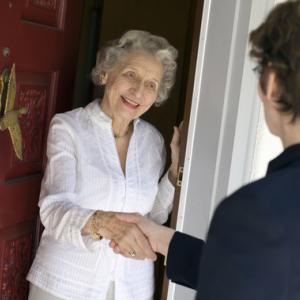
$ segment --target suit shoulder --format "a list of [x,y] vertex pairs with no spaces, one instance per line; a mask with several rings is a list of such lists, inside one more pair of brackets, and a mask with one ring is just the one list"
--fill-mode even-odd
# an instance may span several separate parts
[[[248,214],[252,213],[257,214],[265,212],[272,212],[278,216],[291,207],[298,207],[298,197],[295,195],[299,195],[300,191],[300,186],[298,182],[300,175],[300,168],[286,168],[272,173],[261,179],[257,180],[242,187],[224,199],[221,203],[218,208],[224,211],[241,211],[241,214],[247,213]],[[290,205],[286,205],[288,201]]]
[[[281,201],[283,197],[287,198],[287,195],[292,194],[296,195],[300,193],[300,187],[299,183],[300,173],[300,168],[292,167],[288,167],[269,174],[261,179],[255,181],[242,187],[232,194],[231,197],[234,198],[241,199],[250,197],[262,201],[272,201],[273,205],[277,201]],[[289,197],[290,200],[293,197]]]
[[227,213],[231,214],[238,216],[256,214],[263,211],[267,210],[270,206],[270,202],[272,201],[271,197],[265,195],[268,189],[266,180],[264,178],[245,185],[234,192],[230,195],[225,198],[216,209],[216,213],[222,212],[222,214]]

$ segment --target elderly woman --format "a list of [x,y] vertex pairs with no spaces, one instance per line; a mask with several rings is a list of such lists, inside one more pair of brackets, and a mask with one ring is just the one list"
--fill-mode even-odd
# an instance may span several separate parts
[[[262,179],[244,186],[224,200],[217,209],[211,223],[207,238],[207,243],[193,237],[156,224],[140,216],[120,215],[120,219],[138,223],[149,238],[154,250],[168,256],[167,261],[167,275],[173,281],[197,289],[197,300],[291,300],[300,299],[300,183],[300,13],[300,1],[292,0],[278,5],[272,10],[264,23],[250,34],[251,49],[250,55],[256,60],[259,77],[258,91],[263,105],[266,122],[270,132],[279,137],[284,148],[283,152],[269,163],[266,176]],[[112,244],[117,252],[122,247],[117,245]]]
[[[110,300],[141,300],[152,299],[154,291],[153,261],[156,257],[147,240],[136,225],[121,221],[115,217],[115,212],[130,212],[137,211],[160,223],[165,223],[172,206],[174,188],[172,184],[177,175],[179,131],[176,127],[172,142],[172,163],[167,173],[161,178],[165,165],[165,150],[164,141],[158,130],[140,118],[152,105],[159,105],[167,99],[175,77],[177,51],[165,39],[143,31],[128,31],[118,40],[113,41],[100,51],[96,65],[92,73],[94,82],[105,87],[103,99],[94,101],[85,107],[55,116],[51,123],[48,137],[47,152],[48,162],[42,184],[39,204],[41,220],[45,228],[36,256],[27,278],[31,282],[30,299]],[[109,246],[110,239],[116,242],[123,250],[123,256],[115,254]],[[134,260],[129,258],[137,258],[143,260]]]

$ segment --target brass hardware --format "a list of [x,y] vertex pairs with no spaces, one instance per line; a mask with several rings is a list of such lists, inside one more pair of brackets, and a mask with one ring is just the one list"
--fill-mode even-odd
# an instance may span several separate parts
[[6,47],[5,47],[2,49],[2,53],[3,57],[7,58],[10,54],[10,48]]
[[[0,119],[0,130],[4,131],[4,130],[8,129],[11,138],[15,153],[19,160],[23,160],[22,147],[22,138],[21,129],[19,123],[18,117],[23,114],[27,114],[28,108],[23,107],[14,111],[14,106],[16,94],[16,78],[15,65],[14,63],[8,76],[7,70],[3,71],[0,78],[0,97],[1,95],[0,102],[3,94],[4,96],[6,87],[6,96],[4,112],[3,116]],[[7,87],[4,85],[7,84]],[[1,111],[1,105],[0,108]]]
[[0,114],[1,112],[1,108],[2,104],[1,106],[2,95],[4,91],[4,81],[2,73],[0,76]]
[[183,166],[180,166],[178,172],[178,174],[176,184],[178,187],[181,187],[182,183],[183,172],[184,168]]
[[4,114],[4,111],[1,110],[5,108],[2,108],[2,102],[3,102],[2,98],[4,95],[6,91],[8,80],[9,82],[9,70],[6,68],[5,68],[0,75],[0,116]]

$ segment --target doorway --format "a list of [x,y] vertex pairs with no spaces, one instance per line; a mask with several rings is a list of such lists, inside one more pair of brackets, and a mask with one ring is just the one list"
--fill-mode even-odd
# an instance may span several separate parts
[[[166,167],[170,162],[170,150],[169,146],[173,132],[173,126],[179,124],[181,120],[185,119],[183,134],[187,135],[188,122],[191,104],[191,99],[197,54],[198,42],[200,30],[203,0],[167,0],[163,1],[155,0],[151,1],[139,0],[130,0],[126,1],[114,0],[102,0],[100,5],[102,11],[99,24],[99,33],[95,38],[99,39],[99,46],[103,45],[106,41],[118,38],[126,31],[132,29],[144,30],[165,37],[178,51],[178,65],[176,83],[167,102],[160,107],[153,107],[142,117],[159,129],[164,137],[168,156]],[[155,299],[159,300],[167,298],[168,282],[164,274],[163,259],[161,256],[156,264],[156,288]],[[84,106],[92,100],[92,93],[82,93],[78,92],[73,94],[76,98],[74,102],[74,107],[80,106]],[[84,78],[79,74],[80,70],[78,68],[77,78],[80,78],[75,86],[75,89],[82,84],[82,80],[87,80],[90,86],[89,74],[93,65],[92,63],[89,68],[83,67]],[[178,186],[176,193],[176,198],[172,215],[172,221],[167,222],[175,227],[180,189]],[[181,160],[183,160],[186,137],[184,137],[181,156]],[[95,61],[95,55],[91,58]],[[83,60],[87,58],[84,54]],[[82,43],[86,44],[83,38]],[[94,95],[98,93],[94,91]]]

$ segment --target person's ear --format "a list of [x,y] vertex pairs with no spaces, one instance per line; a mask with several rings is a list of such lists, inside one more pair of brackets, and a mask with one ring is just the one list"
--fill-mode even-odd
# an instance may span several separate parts
[[276,72],[270,70],[267,76],[266,85],[266,97],[267,99],[272,101],[276,101],[279,99],[280,95],[279,87],[278,82],[277,76]]
[[105,85],[107,82],[108,76],[107,72],[102,72],[100,75],[99,82],[100,80],[100,85]]

